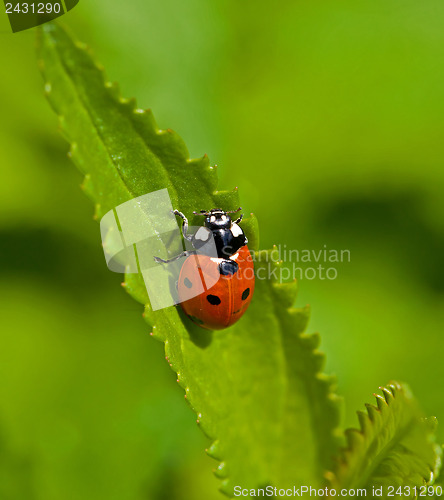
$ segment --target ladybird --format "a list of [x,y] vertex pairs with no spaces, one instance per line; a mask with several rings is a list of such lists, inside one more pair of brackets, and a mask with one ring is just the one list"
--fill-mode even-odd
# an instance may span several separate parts
[[[233,221],[229,214],[239,212],[241,208],[234,211],[227,211],[218,208],[207,211],[192,212],[196,215],[201,215],[205,217],[204,224],[192,235],[188,234],[188,221],[185,215],[177,210],[172,212],[182,218],[182,233],[184,238],[190,242],[194,250],[184,252],[169,260],[165,260],[155,257],[156,262],[166,263],[187,256],[180,270],[177,286],[180,304],[184,312],[193,322],[206,329],[213,330],[223,329],[237,322],[246,311],[251,301],[254,291],[255,282],[253,261],[247,245],[248,241],[240,225],[243,215]],[[217,257],[207,255],[197,252],[209,241],[211,234],[217,251]],[[189,298],[193,293],[193,288],[203,292]],[[213,284],[208,289],[206,284]]]

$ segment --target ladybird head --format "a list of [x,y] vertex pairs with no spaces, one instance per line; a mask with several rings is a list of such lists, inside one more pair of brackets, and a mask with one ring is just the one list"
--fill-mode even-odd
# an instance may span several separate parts
[[217,208],[209,211],[202,210],[199,212],[194,212],[194,214],[205,216],[204,226],[211,230],[220,229],[227,229],[231,228],[232,224],[232,220],[229,214],[238,212],[241,208],[237,210],[233,211],[225,211],[221,209]]
[[221,229],[230,228],[232,223],[231,218],[226,212],[220,209],[211,209],[205,216],[205,220],[204,225],[211,230],[216,229]]

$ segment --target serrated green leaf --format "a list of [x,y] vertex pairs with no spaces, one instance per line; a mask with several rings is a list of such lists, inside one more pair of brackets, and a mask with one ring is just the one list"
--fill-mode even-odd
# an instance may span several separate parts
[[[307,309],[292,309],[297,284],[280,284],[273,278],[257,280],[255,295],[250,308],[240,322],[223,331],[209,332],[201,329],[184,317],[180,308],[172,307],[154,312],[146,305],[144,315],[153,328],[153,336],[164,342],[167,361],[177,374],[178,381],[185,390],[185,397],[197,415],[198,424],[213,442],[207,452],[221,463],[214,472],[223,480],[222,490],[232,496],[235,484],[247,488],[274,485],[280,488],[300,483],[315,485],[321,484],[324,471],[337,447],[335,432],[339,419],[339,402],[333,391],[334,380],[321,374],[324,358],[318,351],[319,336],[303,334],[309,316]],[[84,46],[76,42],[58,25],[46,24],[40,32],[39,54],[47,95],[60,119],[61,130],[71,145],[71,158],[85,175],[84,189],[96,204],[97,217],[123,202],[151,191],[167,187],[174,206],[188,214],[197,209],[219,206],[226,210],[239,206],[238,191],[218,192],[216,174],[207,157],[190,161],[185,145],[175,133],[158,129],[150,112],[138,109],[134,100],[122,100],[116,85],[107,83],[103,73]],[[134,298],[146,304],[147,298],[142,282],[136,275],[128,275],[124,285]],[[280,269],[267,251],[256,253],[256,272],[274,273]],[[257,248],[257,223],[253,217],[243,225],[253,248]]]
[[[375,394],[377,406],[366,404],[367,412],[357,412],[361,429],[347,429],[346,434],[348,445],[341,453],[333,473],[328,475],[331,487],[337,490],[344,488],[365,488],[369,490],[373,487],[383,487],[383,496],[387,497],[388,487],[411,487],[432,484],[438,473],[441,465],[441,448],[434,443],[434,432],[436,425],[436,418],[425,419],[408,387],[392,381],[388,386],[380,388],[383,395]],[[410,490],[412,497],[415,490]]]

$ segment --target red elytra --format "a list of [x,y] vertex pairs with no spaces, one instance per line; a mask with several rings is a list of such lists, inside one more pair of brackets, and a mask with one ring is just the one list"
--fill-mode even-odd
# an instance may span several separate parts
[[[251,301],[254,292],[255,282],[253,261],[248,246],[244,244],[230,259],[238,264],[239,268],[235,273],[226,275],[220,274],[219,265],[223,259],[210,257],[203,255],[191,255],[185,261],[181,269],[178,282],[178,290],[181,307],[190,319],[200,326],[210,330],[219,330],[230,326],[239,320],[246,311]],[[186,301],[193,287],[199,290],[203,288],[204,292]],[[208,289],[208,283],[216,283]]]

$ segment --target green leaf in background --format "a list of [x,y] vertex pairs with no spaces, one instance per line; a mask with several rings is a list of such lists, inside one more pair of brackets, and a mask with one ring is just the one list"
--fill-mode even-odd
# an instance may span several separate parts
[[[199,424],[213,442],[207,452],[221,462],[215,473],[224,480],[222,490],[231,496],[235,484],[248,488],[269,485],[284,487],[299,483],[319,485],[337,447],[336,430],[339,420],[339,402],[332,389],[333,379],[321,374],[324,358],[317,350],[319,336],[304,334],[308,316],[307,310],[291,309],[296,293],[296,284],[279,284],[272,280],[257,280],[255,296],[249,310],[239,323],[226,330],[210,333],[192,324],[174,307],[152,313],[146,304],[145,316],[153,328],[153,335],[165,342],[167,360],[175,371],[188,401],[197,414]],[[159,131],[150,112],[138,109],[134,100],[122,99],[116,85],[107,83],[103,73],[84,46],[75,41],[58,25],[46,24],[40,32],[39,55],[47,95],[59,118],[62,132],[70,143],[72,159],[85,175],[84,189],[96,204],[96,216],[100,217],[119,204],[148,192],[167,187],[174,206],[189,215],[193,210],[218,206],[227,209],[236,208],[239,204],[237,192],[216,192],[216,172],[207,159],[190,160],[183,141],[170,130]],[[146,303],[146,294],[139,278],[127,275],[126,288],[140,302]],[[270,253],[259,252],[256,269],[279,269],[278,265],[270,262]],[[253,217],[244,225],[253,249],[257,247],[257,227]]]
[[[338,490],[342,488],[367,488],[383,486],[383,491],[387,496],[387,487],[421,486],[434,483],[441,465],[441,449],[434,441],[434,433],[437,420],[424,418],[407,386],[394,382],[381,389],[383,395],[375,394],[377,406],[366,404],[367,412],[358,412],[360,430],[350,428],[346,432],[348,447],[342,451],[341,457],[338,459],[334,473],[328,474],[331,486]],[[414,490],[410,491],[414,498]]]

